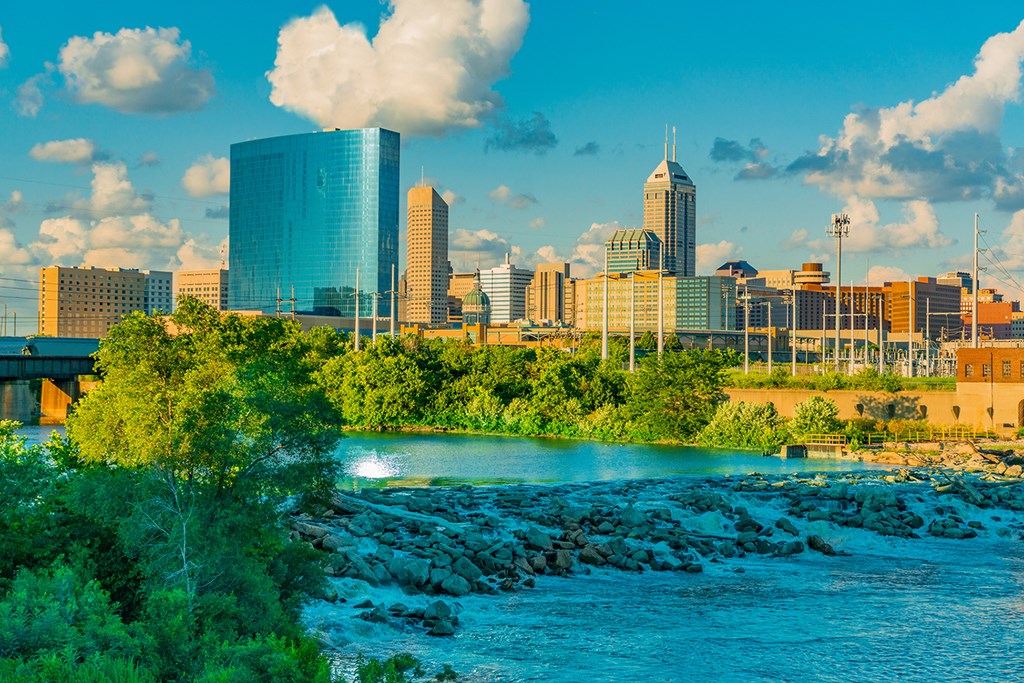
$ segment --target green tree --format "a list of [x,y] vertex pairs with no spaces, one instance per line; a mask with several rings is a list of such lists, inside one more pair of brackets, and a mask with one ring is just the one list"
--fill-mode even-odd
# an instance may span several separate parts
[[791,432],[797,436],[804,436],[810,434],[828,434],[840,432],[843,426],[842,422],[838,419],[839,409],[835,402],[828,398],[817,396],[813,396],[796,405],[793,418],[788,425]]
[[665,353],[660,359],[655,356],[645,357],[628,381],[626,406],[641,438],[656,440],[685,440],[691,438],[711,420],[719,403],[725,398],[722,390],[728,359],[721,351],[699,349],[687,352]]
[[786,440],[785,419],[779,415],[774,405],[770,403],[766,404],[739,402],[726,402],[719,405],[714,417],[711,421],[700,433],[699,440],[707,445],[721,447],[751,448],[763,451],[772,451],[783,444]]

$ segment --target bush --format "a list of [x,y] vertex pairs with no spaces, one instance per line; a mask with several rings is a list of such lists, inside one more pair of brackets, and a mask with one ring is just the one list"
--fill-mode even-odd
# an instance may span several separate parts
[[698,438],[700,442],[710,446],[723,447],[748,448],[769,452],[784,444],[786,439],[785,420],[778,413],[773,403],[763,404],[739,402],[735,403],[727,402],[720,405],[713,419],[701,432]]
[[810,434],[827,434],[840,432],[843,426],[838,418],[839,410],[835,402],[828,398],[813,396],[795,406],[794,417],[788,425],[791,432],[797,436],[804,436]]

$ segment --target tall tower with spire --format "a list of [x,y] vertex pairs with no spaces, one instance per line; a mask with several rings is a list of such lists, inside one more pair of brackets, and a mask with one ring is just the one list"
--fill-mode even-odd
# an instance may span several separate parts
[[676,144],[674,127],[671,157],[669,156],[668,131],[666,127],[664,160],[651,173],[644,186],[644,217],[643,228],[652,231],[661,239],[664,252],[664,269],[671,274],[682,276],[694,276],[696,261],[696,186],[676,160]]

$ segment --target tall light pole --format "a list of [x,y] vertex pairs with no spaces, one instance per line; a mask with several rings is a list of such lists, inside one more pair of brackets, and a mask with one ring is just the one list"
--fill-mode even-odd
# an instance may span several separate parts
[[840,336],[841,322],[840,310],[841,294],[841,246],[843,237],[848,236],[850,228],[850,217],[846,214],[833,214],[830,224],[826,231],[828,235],[835,238],[837,246],[836,271],[836,311],[835,333],[836,349],[834,361],[835,372],[839,372],[839,350],[841,342]]
[[658,309],[657,332],[657,351],[659,360],[661,359],[664,348],[664,308],[663,285],[663,249],[659,247],[658,297],[657,300]]
[[979,213],[974,213],[974,241],[972,281],[972,328],[971,332],[972,348],[979,348],[978,323],[979,293],[979,285],[978,281],[979,273],[979,266],[978,262],[979,252]]
[[633,270],[630,274],[630,313],[629,332],[630,336],[629,345],[629,371],[631,374],[635,372],[635,282],[636,270]]
[[797,309],[797,291],[794,287],[792,291],[792,323],[790,332],[792,357],[791,360],[791,374],[794,378],[797,373],[797,358],[796,343]]
[[359,291],[359,277],[360,273],[359,268],[357,265],[355,277],[355,307],[354,330],[354,349],[357,353],[360,349],[359,311],[360,296]]
[[390,330],[389,328],[390,337],[394,338],[396,335],[396,321],[397,317],[396,302],[396,287],[395,274],[396,266],[392,263],[391,270],[391,279],[390,300]]
[[748,287],[744,284],[744,372],[745,375],[749,374],[749,327],[750,323],[749,318],[749,292]]
[[768,374],[771,375],[772,369],[772,341],[773,333],[771,316],[772,310],[772,303],[770,299],[766,301],[768,313],[767,315],[768,333]]
[[603,305],[602,310],[602,360],[608,360],[608,351],[609,301],[608,264],[607,250],[606,248],[604,259]]

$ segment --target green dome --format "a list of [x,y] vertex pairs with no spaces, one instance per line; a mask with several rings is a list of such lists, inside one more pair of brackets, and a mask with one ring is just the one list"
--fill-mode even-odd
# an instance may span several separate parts
[[476,307],[481,308],[490,306],[490,300],[486,293],[479,288],[479,283],[475,283],[473,288],[467,293],[463,299],[463,307]]

